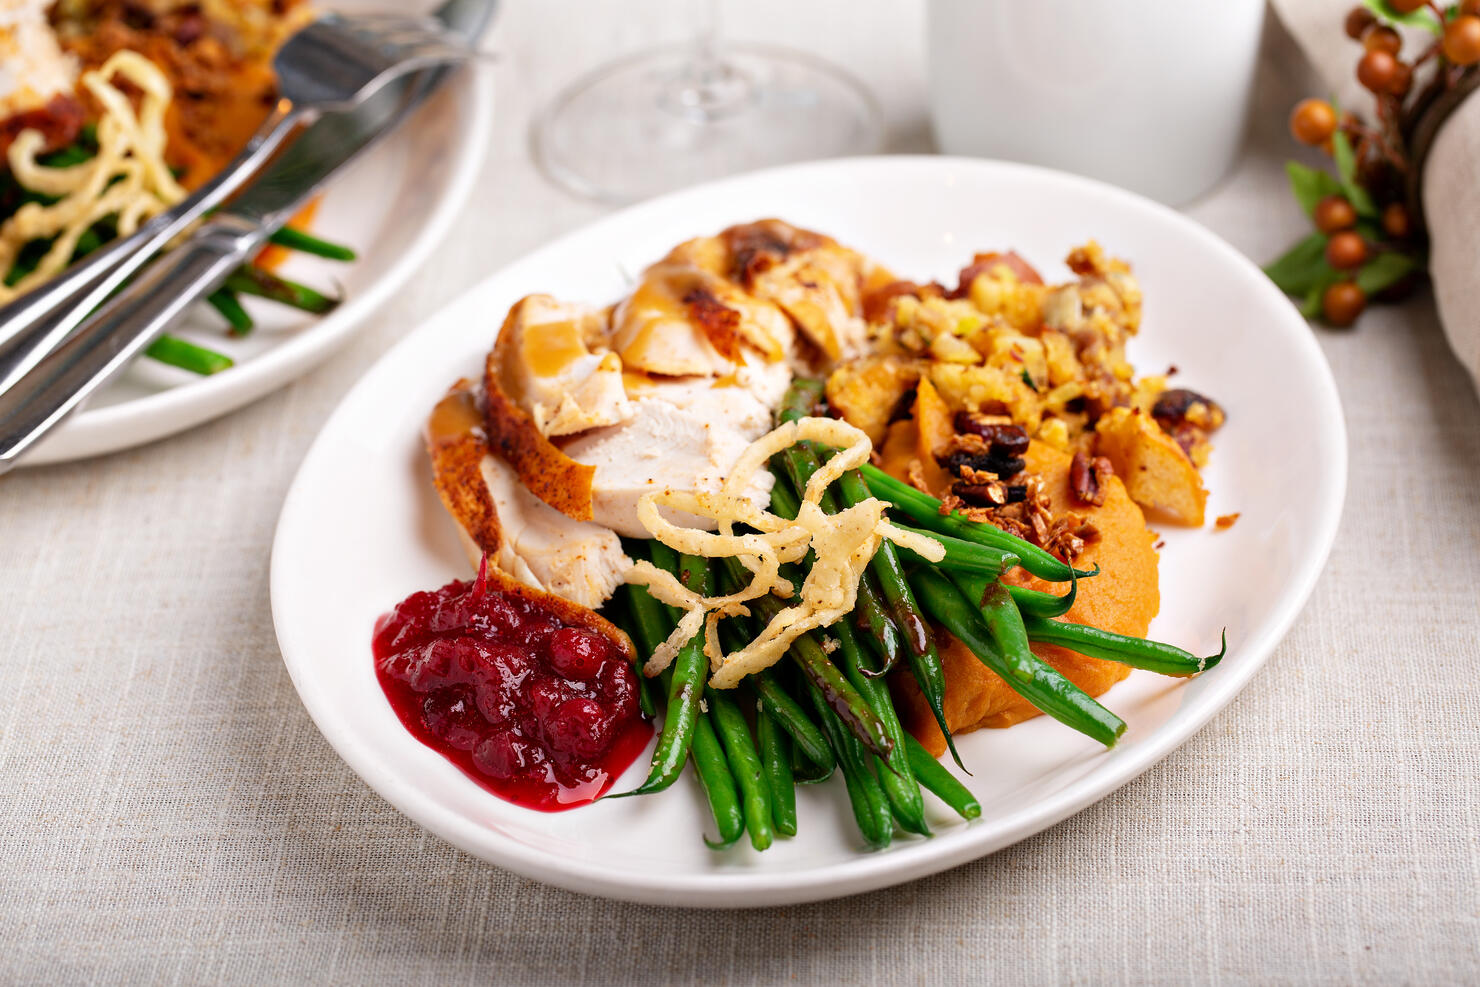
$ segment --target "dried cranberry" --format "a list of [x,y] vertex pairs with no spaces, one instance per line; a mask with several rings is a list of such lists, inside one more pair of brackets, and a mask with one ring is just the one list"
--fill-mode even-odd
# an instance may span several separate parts
[[973,470],[996,474],[1000,478],[1015,476],[1025,468],[1025,462],[1022,458],[998,455],[995,451],[984,454],[975,454],[964,451],[958,451],[948,455],[938,462],[953,475],[959,475],[961,467],[965,466]]
[[1152,417],[1166,428],[1184,421],[1195,405],[1202,404],[1212,413],[1222,412],[1215,401],[1189,389],[1179,388],[1164,391],[1157,399],[1152,410]]
[[975,435],[985,440],[992,453],[1004,457],[1020,456],[1027,451],[1029,444],[1029,437],[1022,427],[1012,424],[985,421],[965,410],[956,413],[953,422],[956,432]]

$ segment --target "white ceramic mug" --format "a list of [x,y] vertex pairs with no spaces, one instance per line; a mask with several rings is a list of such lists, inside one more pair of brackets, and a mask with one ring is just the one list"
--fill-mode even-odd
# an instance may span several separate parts
[[1030,162],[1096,177],[1174,205],[1188,202],[1215,184],[1233,162],[1242,140],[1258,56],[1265,0],[929,0],[928,52],[932,115],[938,149],[946,153]]

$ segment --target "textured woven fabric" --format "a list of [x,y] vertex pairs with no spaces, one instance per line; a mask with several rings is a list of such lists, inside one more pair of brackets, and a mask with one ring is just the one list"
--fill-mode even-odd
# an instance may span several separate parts
[[[0,832],[0,982],[656,983],[695,979],[728,983],[1466,983],[1480,978],[1480,578],[1480,406],[1426,299],[1372,311],[1353,332],[1316,331],[1336,374],[1351,433],[1350,496],[1332,561],[1301,619],[1248,689],[1185,747],[1104,801],[1012,849],[932,878],[843,901],[740,913],[675,911],[592,899],[528,882],[453,849],[392,810],[341,763],[301,708],[277,651],[268,604],[267,559],[277,512],[296,466],[331,407],[389,343],[476,278],[597,213],[547,188],[527,162],[524,135],[531,103],[561,78],[646,37],[674,5],[622,4],[579,18],[574,0],[508,4],[498,29],[500,124],[479,196],[421,276],[330,365],[238,414],[162,443],[85,463],[13,473],[0,481],[0,676]],[[887,1],[802,5],[760,0],[725,7],[734,33],[802,44],[865,73],[885,102],[894,148],[922,147],[925,95],[916,8]],[[1284,111],[1305,89],[1286,42],[1272,36],[1249,151],[1229,180],[1190,212],[1260,261],[1303,234],[1304,220],[1283,188]]]

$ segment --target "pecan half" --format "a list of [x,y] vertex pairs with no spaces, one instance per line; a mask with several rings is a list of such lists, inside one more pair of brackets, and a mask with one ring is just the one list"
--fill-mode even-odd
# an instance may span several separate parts
[[1113,467],[1106,457],[1089,457],[1082,450],[1075,453],[1071,463],[1069,477],[1071,490],[1080,502],[1100,507],[1104,502],[1104,485],[1107,479],[1113,475]]
[[968,504],[980,507],[995,507],[1007,504],[1007,487],[999,481],[994,480],[984,483],[969,483],[962,481],[953,485],[952,493]]

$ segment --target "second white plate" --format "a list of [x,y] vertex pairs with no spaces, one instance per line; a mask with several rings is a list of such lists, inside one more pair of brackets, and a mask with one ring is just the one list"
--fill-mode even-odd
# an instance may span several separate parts
[[[145,358],[136,361],[27,455],[25,465],[68,461],[117,451],[178,433],[241,407],[293,381],[339,348],[416,270],[448,230],[471,191],[490,138],[493,100],[490,74],[471,67],[457,73],[398,129],[334,180],[321,199],[311,230],[321,237],[353,247],[360,256],[348,265],[293,253],[279,270],[282,276],[344,295],[346,301],[322,319],[269,302],[245,301],[258,326],[248,337],[231,338],[217,313],[200,305],[174,333],[231,357],[237,365],[205,378]],[[394,5],[385,0],[335,4],[335,8],[382,9]]]
[[[1018,841],[1115,790],[1186,740],[1246,684],[1298,615],[1323,566],[1338,525],[1347,477],[1345,432],[1334,382],[1304,320],[1251,262],[1191,220],[1134,195],[1086,180],[1025,166],[944,158],[883,157],[808,164],[749,175],[685,191],[626,210],[558,241],[488,279],[389,352],[348,395],[315,442],[286,500],[273,549],[271,595],[279,643],[301,697],[323,733],[351,766],[390,802],[434,832],[479,856],[526,875],[577,890],[647,902],[711,907],[792,903],[869,890],[937,871]],[[628,277],[686,238],[766,215],[824,231],[880,260],[905,278],[950,280],[975,250],[1014,247],[1053,280],[1068,276],[1059,259],[1091,237],[1134,264],[1146,296],[1143,331],[1129,349],[1144,374],[1178,365],[1178,381],[1216,397],[1230,414],[1206,474],[1212,514],[1242,513],[1228,532],[1166,530],[1162,564],[1162,610],[1150,633],[1200,653],[1216,652],[1220,629],[1229,628],[1230,655],[1218,668],[1189,681],[1136,672],[1101,699],[1129,723],[1125,737],[1111,752],[1047,718],[962,736],[960,746],[984,815],[968,826],[932,800],[934,839],[902,838],[884,852],[863,852],[840,782],[801,790],[799,835],[759,854],[744,846],[712,853],[699,838],[708,818],[701,794],[688,778],[658,797],[612,800],[554,815],[529,811],[494,798],[402,728],[377,685],[370,649],[373,621],[407,594],[470,575],[450,522],[432,490],[419,434],[428,410],[453,379],[476,373],[508,306],[531,291],[605,303],[623,293]],[[642,758],[617,787],[631,787],[645,768]]]

